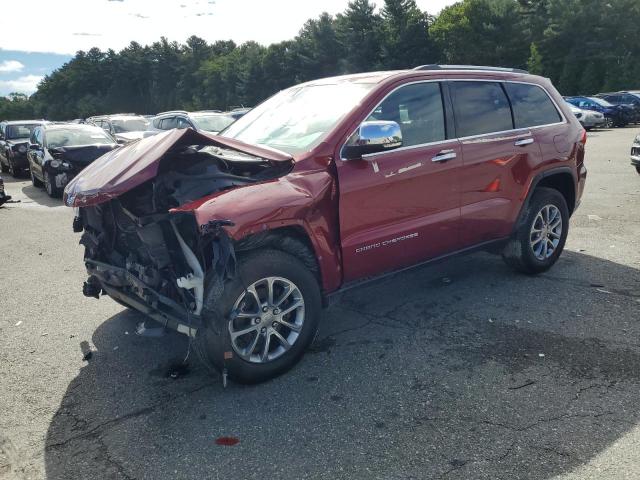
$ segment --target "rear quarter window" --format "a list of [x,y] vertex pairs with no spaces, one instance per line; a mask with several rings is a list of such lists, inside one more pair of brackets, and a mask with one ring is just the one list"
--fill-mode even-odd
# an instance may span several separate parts
[[[512,83],[506,82],[505,87],[512,104],[515,128],[524,128],[543,125],[553,124],[562,121],[560,114],[546,92],[540,87],[535,85]],[[587,102],[580,102],[580,106],[589,106]]]
[[454,109],[457,132],[457,137],[464,137],[510,130],[513,129],[510,106],[507,98],[500,84],[491,82],[460,81],[450,83]]

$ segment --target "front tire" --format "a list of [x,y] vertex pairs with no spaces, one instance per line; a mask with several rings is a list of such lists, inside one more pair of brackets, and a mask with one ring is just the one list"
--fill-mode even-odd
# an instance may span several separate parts
[[48,195],[53,198],[56,198],[60,197],[60,189],[57,188],[54,183],[54,179],[51,176],[48,170],[44,170],[44,183],[45,189]]
[[635,168],[638,174],[640,174],[640,165],[636,165]]
[[568,233],[569,213],[565,198],[559,191],[549,188],[541,187],[536,189],[522,217],[517,229],[503,250],[503,258],[507,264],[516,270],[528,274],[538,274],[546,271],[555,264],[563,250]]
[[321,311],[321,298],[319,285],[313,273],[298,259],[282,251],[265,249],[252,252],[239,259],[236,276],[222,285],[219,280],[212,278],[207,282],[203,315],[204,327],[199,330],[196,340],[197,350],[204,363],[220,372],[226,369],[230,378],[240,383],[260,383],[290,370],[300,359],[316,335]]
[[42,181],[38,180],[35,176],[32,170],[30,168],[30,175],[32,183],[33,186],[37,188],[41,188],[43,185]]
[[19,178],[19,175],[20,171],[14,165],[10,157],[8,160],[9,167],[8,165],[8,170],[10,174],[13,178]]

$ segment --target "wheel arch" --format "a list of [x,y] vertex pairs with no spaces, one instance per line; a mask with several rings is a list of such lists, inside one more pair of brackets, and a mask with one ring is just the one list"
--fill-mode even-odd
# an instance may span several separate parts
[[319,247],[309,233],[303,226],[296,224],[291,224],[249,234],[234,242],[235,253],[240,256],[246,253],[262,248],[268,248],[278,250],[291,255],[301,261],[314,275],[322,292],[333,289],[332,280],[327,270],[331,268],[323,264],[323,258],[319,251]]
[[523,220],[532,196],[539,187],[553,188],[562,194],[566,201],[570,217],[573,213],[576,206],[576,186],[577,182],[576,177],[573,171],[570,167],[556,167],[539,173],[533,178],[518,216],[518,220],[514,226],[514,231],[518,229]]

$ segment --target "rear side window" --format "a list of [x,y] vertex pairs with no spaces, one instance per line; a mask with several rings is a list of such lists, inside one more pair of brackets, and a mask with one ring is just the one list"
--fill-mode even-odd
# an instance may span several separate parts
[[160,128],[164,130],[169,130],[175,128],[177,128],[177,122],[176,117],[169,117],[161,120],[160,124]]
[[[514,118],[515,128],[524,128],[551,124],[560,122],[562,119],[555,106],[549,97],[543,89],[536,85],[512,83],[506,82],[505,86],[512,105]],[[587,106],[585,102],[581,101],[580,106]]]
[[400,126],[403,137],[403,146],[411,146],[445,140],[445,128],[443,104],[441,95],[440,84],[436,82],[424,82],[404,86],[391,93],[374,111],[367,119],[367,121],[378,120],[396,121]]
[[452,94],[458,138],[509,130],[513,129],[510,106],[507,98],[502,88],[498,83],[486,82],[461,81],[449,83]]
[[188,120],[182,117],[177,117],[176,120],[176,128],[182,129],[184,128],[188,128],[191,126],[188,121]]

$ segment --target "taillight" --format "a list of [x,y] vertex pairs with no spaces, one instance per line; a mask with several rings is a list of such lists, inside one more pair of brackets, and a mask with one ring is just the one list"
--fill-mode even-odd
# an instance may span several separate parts
[[583,145],[585,145],[587,141],[587,134],[586,130],[583,129],[580,141]]

